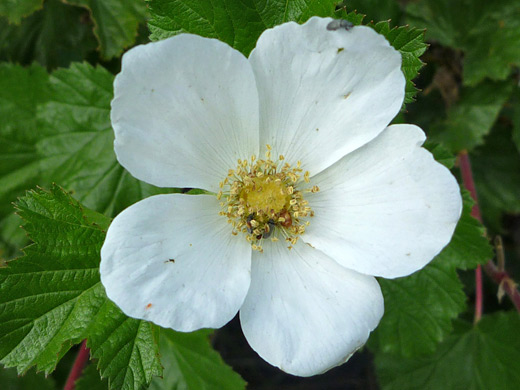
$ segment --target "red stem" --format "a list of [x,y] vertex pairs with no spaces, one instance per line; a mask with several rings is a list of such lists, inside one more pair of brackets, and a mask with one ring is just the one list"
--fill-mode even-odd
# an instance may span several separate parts
[[[462,151],[459,155],[459,165],[464,185],[471,195],[474,201],[473,207],[471,211],[471,215],[482,223],[482,219],[477,200],[477,195],[472,173],[469,157],[466,151]],[[482,270],[480,265],[478,265],[475,271],[475,308],[474,321],[475,325],[481,319],[483,310],[483,291]]]
[[86,340],[84,340],[81,345],[78,353],[71,370],[68,377],[65,385],[64,390],[75,390],[75,382],[79,379],[86,364],[89,358],[90,353],[89,348],[86,347]]
[[[499,270],[493,261],[489,260],[483,267],[485,272],[493,281],[499,285],[499,294],[502,291],[509,296],[515,307],[520,313],[520,294],[514,281],[504,270]],[[478,204],[476,190],[473,178],[469,157],[466,151],[459,152],[458,161],[464,185],[469,191],[475,202],[472,209],[471,215],[482,222],[481,213]],[[475,323],[481,319],[483,303],[482,274],[480,264],[475,271],[476,282]]]

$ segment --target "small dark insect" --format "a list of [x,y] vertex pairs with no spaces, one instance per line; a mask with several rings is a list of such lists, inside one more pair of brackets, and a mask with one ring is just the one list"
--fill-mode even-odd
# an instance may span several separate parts
[[165,262],[165,263],[172,262],[170,263],[175,263],[175,259],[173,258],[171,258],[166,261]]
[[349,21],[342,19],[338,19],[330,22],[327,26],[327,30],[331,31],[335,31],[340,29],[343,28],[348,31],[353,27],[354,27],[354,24]]
[[275,228],[275,224],[274,220],[270,219],[269,219],[267,224],[265,227],[264,233],[262,234],[262,238],[266,239],[269,238],[272,234]]

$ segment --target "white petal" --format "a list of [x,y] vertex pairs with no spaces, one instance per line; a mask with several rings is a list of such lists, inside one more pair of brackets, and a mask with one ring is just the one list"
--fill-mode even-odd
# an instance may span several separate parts
[[183,34],[169,39],[135,47],[123,56],[122,71],[115,79],[115,97],[112,103],[111,121],[115,131],[115,149],[119,162],[136,178],[161,187],[193,187],[216,190],[219,182],[226,177],[228,170],[236,167],[238,158],[245,159],[258,152],[258,96],[253,72],[246,58],[237,51],[217,40]]
[[461,212],[462,203],[458,184],[448,169],[436,162],[428,151],[421,147],[425,137],[421,129],[411,125],[392,125],[373,141],[345,157],[337,163],[311,179],[312,185],[318,185],[320,192],[306,196],[315,215],[305,233],[304,240],[327,254],[346,267],[366,274],[390,278],[408,275],[423,267],[449,243]]
[[214,196],[157,195],[136,203],[117,216],[110,226],[101,253],[101,279],[109,298],[117,304],[126,315],[154,322],[159,325],[181,331],[191,331],[201,328],[218,328],[228,322],[238,311],[246,295],[250,282],[251,247],[243,237],[236,237],[231,234],[231,228],[224,217],[218,215],[218,202]]
[[303,25],[287,23],[264,32],[250,56],[250,61],[254,70],[260,97],[260,147],[270,143],[276,153],[283,154],[290,163],[300,160],[305,168],[314,174],[329,166],[351,151],[366,143],[383,131],[400,109],[404,98],[405,79],[400,69],[401,59],[399,52],[392,48],[383,36],[378,34],[372,28],[360,26],[347,30],[328,31],[326,26],[332,20],[313,17]]
[[377,325],[383,313],[383,298],[377,281],[372,277],[360,274],[342,267],[321,252],[299,242],[291,251],[281,242],[264,244],[264,254],[253,253],[251,286],[243,306],[240,311],[240,318],[244,335],[254,350],[266,361],[293,375],[309,376],[321,373],[344,362],[359,348],[365,343],[370,333]]

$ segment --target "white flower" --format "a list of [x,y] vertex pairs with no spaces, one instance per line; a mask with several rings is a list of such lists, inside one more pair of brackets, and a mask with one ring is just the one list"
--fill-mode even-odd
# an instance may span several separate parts
[[314,18],[303,25],[287,23],[264,32],[248,59],[221,41],[185,34],[134,48],[124,55],[121,73],[116,78],[111,120],[115,131],[115,149],[119,162],[137,178],[160,187],[197,187],[219,194],[191,196],[178,194],[152,196],[126,209],[114,219],[101,252],[101,279],[108,296],[128,315],[181,331],[222,327],[239,312],[245,338],[263,359],[289,373],[302,376],[318,374],[346,361],[366,340],[383,315],[383,298],[375,276],[393,278],[408,275],[425,266],[449,242],[462,209],[459,188],[454,177],[421,146],[426,136],[414,125],[388,125],[402,105],[405,85],[400,54],[382,37],[366,26],[328,31],[330,19]]

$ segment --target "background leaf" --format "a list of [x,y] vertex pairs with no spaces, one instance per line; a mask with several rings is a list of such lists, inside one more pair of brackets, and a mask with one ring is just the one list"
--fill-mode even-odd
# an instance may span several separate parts
[[26,16],[30,14],[42,6],[43,0],[3,0],[0,4],[0,15],[7,17],[11,23],[19,23],[22,17]]
[[479,202],[486,225],[496,233],[504,233],[502,218],[504,214],[520,214],[520,153],[512,141],[511,129],[499,123],[495,127],[491,134],[487,137],[485,145],[475,149],[471,156],[472,164]]
[[59,0],[46,0],[42,9],[23,20],[20,25],[10,25],[6,19],[0,19],[0,60],[13,62],[25,65],[29,65],[36,61],[49,70],[59,67],[67,67],[72,61],[81,61],[85,59],[95,59],[95,52],[97,43],[92,31],[92,24],[87,10],[65,4]]
[[3,390],[54,390],[56,387],[52,378],[47,378],[42,374],[36,374],[33,369],[22,376],[18,376],[15,369],[4,369],[0,368],[0,388]]
[[108,390],[108,380],[102,380],[98,371],[96,368],[96,365],[91,363],[84,369],[79,379],[75,383],[75,390]]
[[455,333],[447,338],[439,347],[435,354],[421,358],[405,359],[397,359],[391,355],[377,355],[376,360],[376,366],[382,390],[413,390],[417,389],[434,390],[449,388],[453,389],[484,390],[494,389],[507,390],[514,390],[520,388],[520,373],[517,369],[517,363],[520,358],[520,339],[517,332],[520,327],[520,316],[515,312],[486,315],[475,327],[468,323],[458,323]]
[[163,378],[154,378],[149,390],[177,389],[190,390],[238,390],[245,389],[246,384],[239,375],[224,363],[218,353],[213,350],[208,342],[211,331],[205,330],[189,333],[181,333],[168,329],[162,329],[160,333],[160,342],[161,362],[165,368]]
[[134,43],[136,38],[138,25],[145,22],[147,14],[144,0],[66,0],[67,3],[84,7],[88,9],[95,24],[94,32],[100,44],[100,50],[103,58],[109,59],[120,55],[123,51]]
[[476,85],[486,78],[497,80],[504,80],[511,74],[511,67],[520,65],[520,10],[517,0],[504,0],[497,2],[491,2],[484,0],[422,0],[410,4],[407,8],[408,20],[412,26],[428,29],[428,40],[437,40],[444,45],[463,50],[465,54],[464,59],[464,85]]
[[312,16],[333,16],[336,0],[244,0],[240,1],[226,0],[148,0],[151,16],[148,24],[151,32],[150,40],[159,40],[182,33],[190,33],[212,38],[216,38],[227,43],[247,56],[254,47],[259,36],[266,29],[288,21],[295,21],[301,24]]
[[482,144],[484,136],[489,133],[498,116],[504,104],[508,99],[512,90],[512,84],[508,82],[497,83],[488,81],[481,84],[477,87],[472,88],[468,87],[462,90],[460,100],[452,107],[447,112],[447,118],[433,125],[430,129],[429,134],[431,139],[441,143],[453,152],[458,152],[464,150],[471,150],[476,146]]

